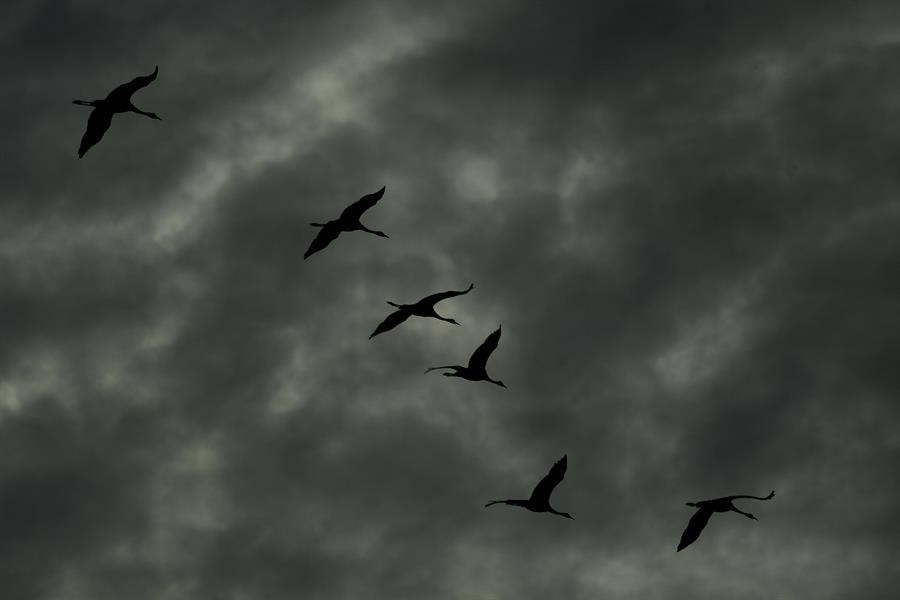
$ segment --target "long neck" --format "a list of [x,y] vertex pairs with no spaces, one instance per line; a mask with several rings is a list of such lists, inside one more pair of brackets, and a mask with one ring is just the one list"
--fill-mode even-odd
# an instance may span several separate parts
[[573,517],[568,513],[558,511],[550,507],[547,512],[551,512],[551,513],[562,517],[567,518],[574,520],[574,517]]
[[366,232],[382,237],[388,237],[383,232],[375,230],[372,230],[368,228],[360,223],[359,225],[359,229]]
[[157,119],[159,118],[155,113],[144,111],[130,104],[128,110],[128,111],[143,115],[153,119]]
[[731,507],[731,511],[735,512],[749,518],[754,519],[756,518],[750,513],[745,512],[732,505]]
[[501,381],[492,379],[488,376],[486,376],[486,380],[500,387],[506,388],[505,384]]

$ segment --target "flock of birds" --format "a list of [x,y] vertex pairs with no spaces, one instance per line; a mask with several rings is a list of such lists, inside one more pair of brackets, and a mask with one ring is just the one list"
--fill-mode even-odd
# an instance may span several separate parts
[[[111,91],[105,98],[91,101],[75,100],[74,104],[93,107],[78,150],[79,158],[100,141],[109,128],[114,114],[132,112],[157,120],[162,120],[157,114],[139,109],[130,101],[132,95],[155,80],[158,74],[158,66],[151,74],[137,77]],[[385,232],[369,229],[360,222],[360,218],[382,198],[385,191],[384,187],[364,196],[343,210],[338,218],[324,223],[310,223],[320,229],[304,255],[304,259],[326,248],[343,232],[364,231],[380,237],[389,237]],[[697,507],[683,532],[677,548],[679,552],[695,541],[706,526],[712,514],[718,512],[735,512],[756,521],[754,514],[741,511],[732,502],[737,499],[771,500],[775,495],[774,490],[767,496],[737,495],[695,502],[686,502],[686,506]],[[475,287],[472,283],[466,290],[444,292],[432,294],[412,304],[403,304],[387,301],[396,310],[385,318],[370,335],[370,339],[393,329],[413,316],[432,318],[458,325],[456,320],[443,317],[435,311],[435,305],[443,300],[467,294]],[[558,511],[550,505],[550,495],[563,480],[567,469],[567,455],[563,455],[535,487],[528,499],[492,500],[485,507],[500,504],[521,507],[534,512],[548,512],[574,521],[572,514]],[[504,382],[489,377],[486,369],[487,361],[499,343],[502,329],[498,326],[471,355],[467,365],[447,365],[428,368],[424,373],[445,368],[444,377],[457,377],[471,381],[486,381],[505,388]]]

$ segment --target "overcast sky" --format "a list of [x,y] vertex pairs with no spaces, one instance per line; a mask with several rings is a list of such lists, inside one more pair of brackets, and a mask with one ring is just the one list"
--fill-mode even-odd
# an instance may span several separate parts
[[[900,5],[895,1],[463,1],[141,2],[8,0],[0,18],[0,131],[0,596],[12,600],[609,600],[892,599],[900,586],[900,368]],[[90,111],[70,101],[95,99],[157,65],[160,76],[132,99],[163,121],[124,113],[81,161],[75,154]],[[384,185],[387,193],[362,221],[391,239],[350,232],[305,262],[301,256],[317,232],[308,223],[335,218],[346,205]],[[695,545],[674,551],[692,510],[683,503],[733,494],[764,495],[775,489],[773,501],[740,503],[760,520],[717,514]],[[472,283],[475,290],[438,306],[462,327],[418,317],[375,339],[366,339],[391,307]],[[460,363],[501,323],[502,337],[488,370],[509,389],[422,373],[429,366]],[[524,496],[564,453],[569,469],[552,502],[576,521],[484,502]]]

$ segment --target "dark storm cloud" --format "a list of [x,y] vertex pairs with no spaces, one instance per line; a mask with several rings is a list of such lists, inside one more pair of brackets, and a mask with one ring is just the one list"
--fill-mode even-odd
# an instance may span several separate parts
[[[162,434],[165,429],[152,411],[136,410],[113,420],[98,411],[82,409],[78,415],[67,414],[57,397],[48,396],[31,403],[26,415],[4,417],[2,444],[3,454],[0,493],[0,521],[4,533],[0,551],[4,557],[3,590],[11,597],[43,597],[52,595],[59,578],[78,556],[94,556],[97,551],[115,543],[124,530],[137,537],[150,534],[151,525],[143,499],[148,488],[141,475],[151,469],[156,454],[165,444]],[[111,448],[116,448],[117,455],[108,455]]]
[[[634,598],[887,597],[897,583],[896,476],[897,306],[897,62],[896,7],[887,3],[717,3],[681,2],[458,4],[434,13],[415,3],[191,4],[16,3],[3,27],[5,79],[0,264],[4,335],[0,359],[0,523],[4,597],[27,598],[506,598]],[[121,114],[101,143],[79,161],[74,154],[88,114],[68,101],[98,97],[159,63],[160,78],[135,96],[136,105],[162,114],[162,123]],[[774,501],[746,506],[760,521],[718,514],[697,543],[677,555],[673,548],[692,511],[683,502],[735,493],[765,494],[774,487]],[[388,192],[362,220],[391,239],[350,232],[305,262],[301,256],[316,232],[307,223],[335,218],[350,202],[385,185]],[[414,318],[382,337],[366,339],[390,306],[472,283],[476,289],[439,307],[463,327]],[[570,469],[552,500],[574,523],[505,506],[482,509],[489,498],[523,497],[564,452]],[[488,368],[509,390],[422,373],[426,366],[459,363],[500,323],[504,334]]]

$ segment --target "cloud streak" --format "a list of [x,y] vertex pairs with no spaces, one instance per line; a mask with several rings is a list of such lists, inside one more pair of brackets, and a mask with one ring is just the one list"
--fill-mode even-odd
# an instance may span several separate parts
[[[0,203],[0,579],[5,597],[26,599],[355,598],[880,598],[897,588],[898,414],[898,323],[897,81],[896,6],[883,2],[712,4],[700,1],[536,4],[462,2],[435,12],[413,3],[275,3],[259,7],[227,2],[186,6],[14,3],[2,26],[4,81],[3,199]],[[81,162],[74,155],[87,116],[67,103],[74,97],[93,97],[158,63],[160,78],[142,92],[140,106],[164,116],[161,123],[118,116],[106,136]],[[387,193],[369,219],[391,239],[349,233],[305,263],[301,258],[318,222],[384,184]],[[674,548],[691,512],[683,503],[735,493],[765,494],[774,487],[777,498],[754,512],[760,521],[717,516],[694,545],[677,555]],[[570,466],[553,502],[578,516],[574,522],[518,510],[485,511],[483,502],[529,488],[562,453]],[[389,300],[405,302],[472,283],[476,288],[446,310],[462,327],[419,318],[368,341]],[[489,367],[510,389],[421,374],[425,367],[465,358],[500,323],[504,334]]]

